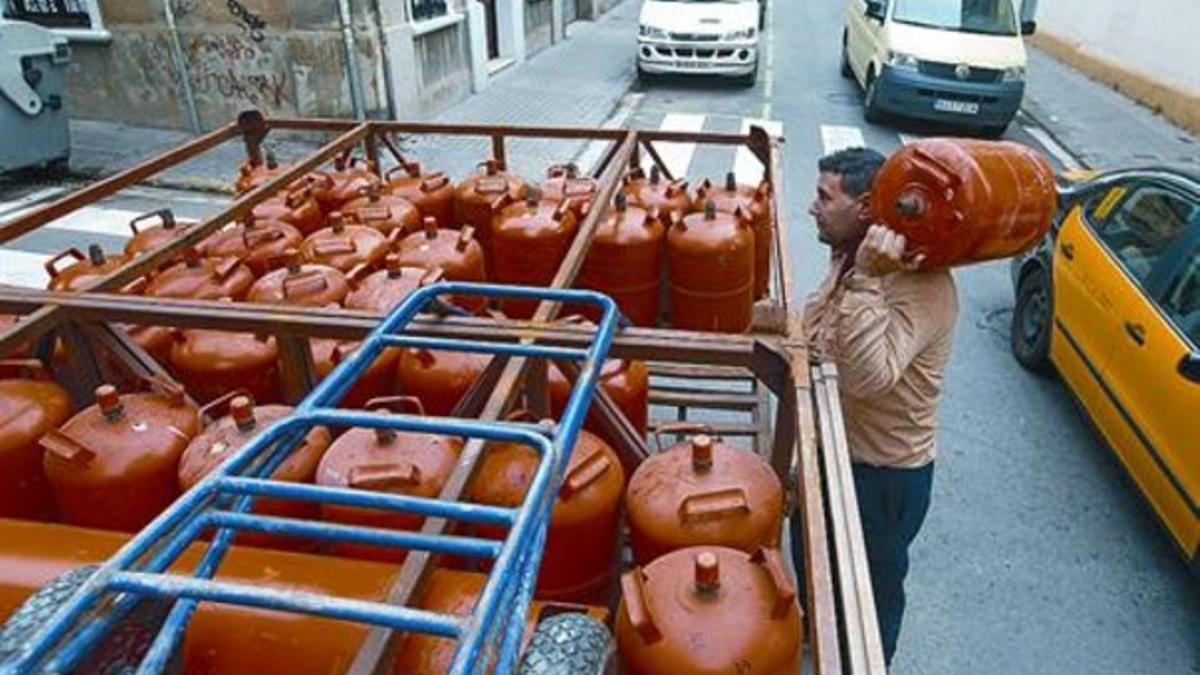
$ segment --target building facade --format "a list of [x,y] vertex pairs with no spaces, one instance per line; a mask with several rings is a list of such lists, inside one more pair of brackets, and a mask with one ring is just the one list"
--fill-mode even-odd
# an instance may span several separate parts
[[572,22],[596,18],[620,0],[2,0],[5,17],[34,21],[70,37],[73,51],[69,98],[73,117],[203,132],[229,122],[240,111],[253,106],[275,116],[297,116],[426,119],[486,86],[498,74],[567,37]]

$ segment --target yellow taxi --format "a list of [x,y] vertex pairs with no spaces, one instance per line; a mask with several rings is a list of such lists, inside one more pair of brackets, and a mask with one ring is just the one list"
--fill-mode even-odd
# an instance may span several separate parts
[[1200,177],[1167,169],[1148,169],[1073,176],[1051,233],[1038,248],[1012,261],[1016,300],[1011,331],[1011,350],[1018,363],[1036,373],[1056,371],[1069,387],[1168,530],[1196,574],[1200,575],[1200,264]]

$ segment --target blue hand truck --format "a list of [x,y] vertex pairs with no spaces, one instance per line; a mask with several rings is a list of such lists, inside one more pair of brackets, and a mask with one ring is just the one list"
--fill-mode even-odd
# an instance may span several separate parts
[[[213,602],[306,614],[455,639],[458,644],[449,672],[457,675],[483,672],[508,673],[516,667],[525,618],[532,598],[554,498],[595,391],[599,374],[621,319],[616,304],[605,295],[589,291],[443,282],[417,290],[379,324],[356,352],[316,386],[291,415],[271,425],[181,497],[104,563],[0,671],[5,675],[39,672],[70,672],[126,614],[142,601],[156,598],[173,604],[138,668],[138,675],[157,674],[169,666],[198,602]],[[502,508],[435,499],[276,481],[269,477],[315,425],[376,428],[522,443],[536,450],[540,461],[521,506]],[[316,539],[396,547],[491,560],[493,564],[474,609],[464,617],[387,604],[219,581],[213,579],[237,531],[255,531]],[[339,409],[336,404],[387,347],[420,348],[581,362],[581,371],[557,425],[425,417]],[[587,349],[411,336],[403,332],[415,316],[444,295],[500,297],[590,305],[600,307],[603,315]],[[264,516],[249,511],[258,496],[372,508],[509,528],[505,540],[436,535]],[[190,576],[165,572],[210,527],[217,532]]]

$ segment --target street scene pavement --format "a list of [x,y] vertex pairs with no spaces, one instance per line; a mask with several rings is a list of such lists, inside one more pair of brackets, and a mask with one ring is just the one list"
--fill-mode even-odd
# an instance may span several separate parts
[[[913,546],[905,623],[891,672],[902,674],[1122,673],[1155,675],[1200,673],[1200,594],[1194,577],[1136,488],[1057,378],[1035,376],[1017,366],[1008,348],[1014,296],[1008,261],[995,261],[954,271],[961,305],[939,421],[939,451],[929,517]],[[838,74],[844,2],[770,2],[757,84],[749,88],[715,79],[666,77],[639,82],[634,69],[639,0],[627,0],[597,20],[571,24],[568,37],[431,121],[546,126],[600,126],[739,133],[756,124],[785,139],[783,218],[799,297],[811,291],[827,271],[827,251],[818,241],[808,207],[814,196],[818,158],[840,148],[866,145],[887,154],[916,139],[961,131],[917,122],[866,123],[860,87]],[[1043,151],[1057,171],[1167,165],[1200,172],[1200,146],[1195,135],[1032,47],[1023,109],[1003,137]],[[43,261],[66,247],[95,243],[117,251],[128,235],[128,220],[143,212],[169,206],[180,217],[203,217],[229,203],[241,146],[233,142],[206,157],[11,242],[0,251],[0,284],[44,287]],[[32,172],[0,178],[0,221],[9,220],[95,177],[107,175],[187,140],[190,134],[74,119],[71,174],[64,180]],[[748,152],[676,143],[661,150],[667,166],[694,183],[735,168],[742,182],[755,182],[762,169]],[[509,146],[514,170],[537,176],[550,161],[573,161],[587,168],[602,156],[603,143],[529,141]],[[487,143],[446,138],[408,142],[405,151],[456,176],[468,173],[488,152]],[[312,149],[319,139],[272,141],[282,160]]]

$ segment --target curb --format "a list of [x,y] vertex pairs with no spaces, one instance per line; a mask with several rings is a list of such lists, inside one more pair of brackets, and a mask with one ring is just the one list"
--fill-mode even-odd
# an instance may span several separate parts
[[1111,86],[1119,92],[1162,115],[1177,125],[1196,134],[1200,134],[1200,92],[1180,83],[1155,75],[1093,51],[1085,44],[1042,28],[1030,38],[1030,42],[1051,56],[1096,80]]

